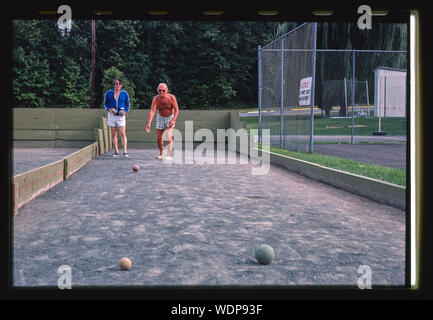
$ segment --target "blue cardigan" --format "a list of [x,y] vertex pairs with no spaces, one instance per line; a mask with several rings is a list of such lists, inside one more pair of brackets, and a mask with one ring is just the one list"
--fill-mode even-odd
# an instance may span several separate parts
[[127,92],[122,89],[121,89],[117,102],[114,96],[114,89],[110,89],[112,90],[108,90],[105,94],[104,102],[104,106],[108,111],[110,108],[114,108],[117,110],[116,113],[117,115],[122,109],[126,112],[128,112],[130,107],[129,96]]

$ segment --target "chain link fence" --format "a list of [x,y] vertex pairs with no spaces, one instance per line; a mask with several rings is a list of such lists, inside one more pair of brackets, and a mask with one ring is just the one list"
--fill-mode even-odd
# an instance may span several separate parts
[[[270,129],[270,136],[271,145],[293,151],[313,152],[313,142],[324,141],[339,143],[353,143],[368,140],[366,137],[382,132],[383,118],[391,130],[390,134],[405,135],[407,78],[407,51],[332,49],[324,49],[316,48],[317,23],[304,23],[267,45],[258,49],[259,127],[259,138],[261,142],[261,129]],[[400,129],[394,130],[397,122]]]
[[[315,47],[314,24],[305,23],[260,49],[259,50],[259,85],[259,131],[264,128],[270,129],[270,140],[272,145],[291,150],[302,151],[307,151],[310,144],[310,131],[312,127],[309,114],[305,113],[304,106],[312,102],[307,99],[312,96],[307,91],[311,90],[312,76],[314,68],[313,57]],[[302,98],[308,98],[300,101],[300,84],[303,79],[307,79],[304,86]],[[261,136],[259,132],[259,140],[261,140]]]

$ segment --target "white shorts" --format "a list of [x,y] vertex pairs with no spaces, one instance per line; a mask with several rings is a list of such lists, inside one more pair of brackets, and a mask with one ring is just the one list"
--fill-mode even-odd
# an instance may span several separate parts
[[108,114],[107,123],[109,127],[124,127],[126,124],[126,117],[124,116],[115,116],[108,112]]

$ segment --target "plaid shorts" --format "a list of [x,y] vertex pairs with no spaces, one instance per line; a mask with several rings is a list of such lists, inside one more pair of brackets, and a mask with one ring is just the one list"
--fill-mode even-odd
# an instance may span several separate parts
[[174,117],[174,114],[168,117],[163,117],[158,114],[160,113],[157,113],[156,124],[156,129],[163,130],[165,130],[168,126],[170,122]]

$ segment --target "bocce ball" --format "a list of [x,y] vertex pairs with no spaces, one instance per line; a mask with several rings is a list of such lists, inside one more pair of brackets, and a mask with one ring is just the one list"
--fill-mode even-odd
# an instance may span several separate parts
[[131,266],[132,265],[131,260],[125,257],[123,257],[120,261],[119,265],[122,270],[128,270]]
[[274,259],[275,255],[273,248],[271,246],[264,244],[262,245],[261,245],[257,248],[255,253],[255,257],[260,264],[268,264]]

